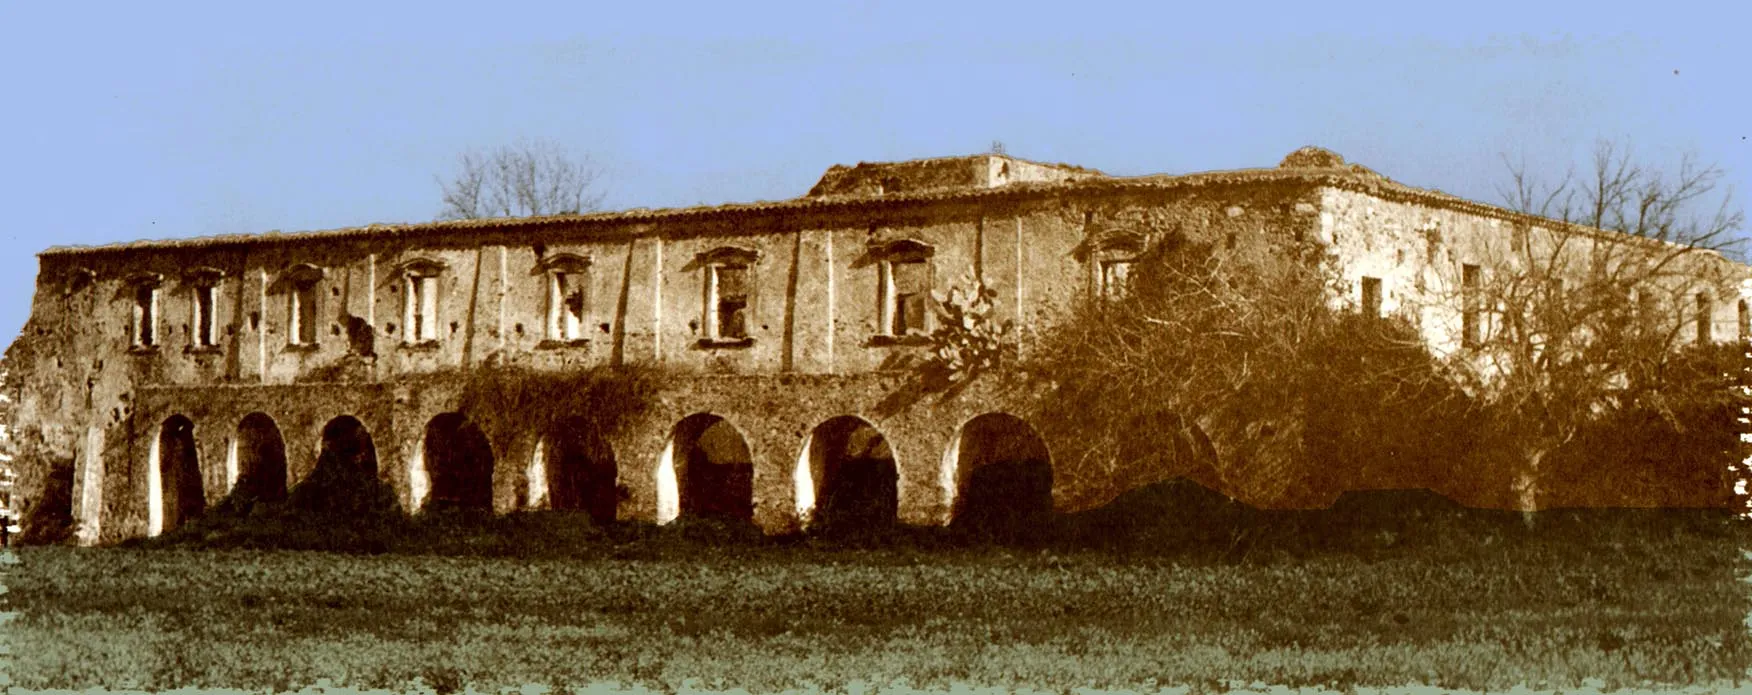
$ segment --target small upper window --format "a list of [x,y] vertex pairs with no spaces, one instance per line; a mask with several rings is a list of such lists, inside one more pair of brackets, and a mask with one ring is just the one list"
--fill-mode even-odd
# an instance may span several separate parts
[[1699,292],[1695,296],[1696,311],[1695,324],[1696,343],[1700,345],[1707,344],[1712,341],[1713,313],[1713,302],[1708,293]]
[[1076,252],[1079,258],[1091,263],[1090,287],[1095,298],[1113,301],[1125,298],[1132,293],[1131,278],[1135,263],[1145,251],[1148,242],[1146,233],[1124,227],[1096,226],[1092,214],[1085,213],[1085,239]]
[[432,260],[418,259],[404,264],[403,269],[405,281],[404,310],[404,341],[408,343],[425,343],[439,340],[439,282],[444,266]]
[[1752,337],[1752,307],[1749,307],[1747,300],[1741,299],[1737,305],[1738,313],[1737,317],[1738,323],[1738,336],[1742,341]]
[[1099,264],[1098,292],[1101,297],[1110,300],[1122,299],[1130,294],[1130,277],[1133,261],[1128,258],[1102,260]]
[[158,342],[159,300],[160,276],[153,273],[137,274],[132,281],[134,288],[130,332],[132,346],[143,348],[154,347]]
[[215,347],[217,343],[217,286],[223,276],[223,272],[210,268],[201,268],[188,273],[186,277],[192,293],[191,312],[191,324],[193,331],[191,338],[191,347],[198,349]]
[[712,298],[712,337],[724,340],[734,340],[747,338],[748,278],[748,269],[746,265],[725,263],[711,266]]
[[901,240],[873,248],[872,253],[877,260],[879,274],[879,333],[884,336],[897,337],[927,334],[930,329],[929,319],[932,285],[932,247],[924,243],[910,240]]
[[545,260],[543,264],[548,286],[547,311],[547,336],[549,340],[570,342],[583,339],[583,330],[588,308],[588,259],[570,254],[560,254]]
[[1482,273],[1479,265],[1463,264],[1462,269],[1462,345],[1469,347],[1476,347],[1482,343],[1481,314]]
[[698,261],[704,268],[705,297],[703,322],[707,341],[735,343],[751,340],[750,329],[754,287],[751,268],[758,255],[753,250],[725,247],[703,254]]
[[1361,282],[1361,308],[1364,315],[1369,317],[1378,318],[1382,315],[1382,279],[1374,277],[1362,277]]
[[316,345],[318,338],[319,313],[318,308],[319,297],[318,286],[324,274],[322,269],[308,264],[300,264],[288,270],[284,276],[288,298],[288,341],[294,345]]

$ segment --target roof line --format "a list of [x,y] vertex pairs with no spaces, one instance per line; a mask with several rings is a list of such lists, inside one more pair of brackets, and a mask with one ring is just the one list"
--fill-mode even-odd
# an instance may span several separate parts
[[665,209],[632,208],[627,210],[537,217],[511,217],[367,225],[316,231],[276,232],[123,242],[99,245],[53,246],[38,253],[38,257],[102,254],[130,251],[244,246],[321,240],[328,241],[398,237],[414,233],[510,230],[566,224],[601,225],[671,221],[781,211],[835,211],[867,206],[894,206],[1054,194],[1082,194],[1177,189],[1191,187],[1268,184],[1294,182],[1341,188],[1403,201],[1412,201],[1491,217],[1546,226],[1559,226],[1638,239],[1632,235],[1587,227],[1474,201],[1434,190],[1412,187],[1376,174],[1333,168],[1273,168],[1217,171],[1177,175],[1160,174],[1131,177],[1105,176],[1054,182],[1014,183],[992,188],[928,190],[881,195],[839,195]]

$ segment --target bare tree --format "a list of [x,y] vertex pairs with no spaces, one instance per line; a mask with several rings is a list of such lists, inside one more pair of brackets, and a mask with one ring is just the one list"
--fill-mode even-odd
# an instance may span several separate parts
[[1440,301],[1463,308],[1463,348],[1453,362],[1507,448],[1517,452],[1516,499],[1522,510],[1537,509],[1545,459],[1590,426],[1615,413],[1642,408],[1682,427],[1676,405],[1708,397],[1676,362],[1697,357],[1683,349],[1686,344],[1706,345],[1713,339],[1713,307],[1735,299],[1744,268],[1724,256],[1737,248],[1744,215],[1732,206],[1731,191],[1717,191],[1722,171],[1686,156],[1673,176],[1636,164],[1628,149],[1601,142],[1595,150],[1591,169],[1580,177],[1571,172],[1553,183],[1541,182],[1522,165],[1509,164],[1510,177],[1500,192],[1509,207],[1536,217],[1515,221],[1506,238],[1473,240],[1478,266]]
[[486,151],[471,151],[459,156],[460,171],[448,182],[439,181],[443,194],[443,207],[439,219],[465,219],[573,214],[598,210],[604,195],[595,189],[601,173],[586,157],[574,157],[563,147],[550,141],[534,140]]

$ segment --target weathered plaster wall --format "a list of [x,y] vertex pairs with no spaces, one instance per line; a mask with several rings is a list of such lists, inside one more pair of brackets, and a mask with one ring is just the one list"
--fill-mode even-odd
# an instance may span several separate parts
[[[1449,354],[1462,347],[1462,266],[1477,265],[1486,276],[1509,269],[1524,269],[1529,263],[1558,264],[1571,283],[1585,281],[1596,241],[1570,233],[1559,233],[1549,226],[1530,224],[1508,213],[1493,215],[1389,200],[1363,193],[1328,187],[1320,191],[1320,239],[1338,259],[1346,293],[1342,301],[1353,306],[1361,302],[1361,278],[1382,278],[1382,313],[1404,315],[1421,328],[1427,344],[1439,354]],[[1676,338],[1686,342],[1697,336],[1689,324],[1695,307],[1691,299],[1697,291],[1711,294],[1711,339],[1718,342],[1739,337],[1739,285],[1748,270],[1708,252],[1685,257],[1656,283],[1669,293],[1665,306],[1675,320],[1688,323]],[[1606,252],[1615,259],[1633,252],[1618,247]],[[1481,320],[1488,330],[1490,318],[1487,312]]]
[[[618,512],[627,519],[655,518],[657,461],[677,421],[695,412],[723,416],[744,435],[754,456],[757,521],[772,531],[796,526],[795,468],[808,432],[835,415],[855,415],[873,424],[892,443],[901,471],[901,518],[912,523],[943,523],[954,491],[942,466],[960,424],[983,412],[1004,410],[1000,398],[978,387],[954,399],[895,410],[877,407],[906,380],[923,347],[879,340],[879,274],[870,249],[900,239],[927,244],[932,288],[943,291],[978,275],[996,292],[996,319],[1016,323],[1021,350],[1072,306],[1097,292],[1098,261],[1124,258],[1173,234],[1256,259],[1283,258],[1303,240],[1326,244],[1338,259],[1353,302],[1363,275],[1384,280],[1383,310],[1411,314],[1436,349],[1451,349],[1458,341],[1459,305],[1451,302],[1462,264],[1480,262],[1509,237],[1507,218],[1415,205],[1291,178],[1159,187],[1034,188],[993,195],[641,219],[532,221],[526,226],[357,236],[330,241],[227,243],[44,254],[31,319],[8,355],[23,380],[16,418],[26,457],[25,495],[53,462],[75,464],[75,511],[86,541],[144,534],[148,452],[164,419],[179,413],[193,420],[207,497],[213,502],[226,493],[225,457],[240,420],[253,411],[273,416],[287,442],[290,484],[310,474],[323,425],[340,414],[363,420],[377,445],[380,475],[414,506],[425,424],[457,406],[459,384],[441,375],[496,361],[542,368],[612,364],[659,366],[669,378],[650,414],[610,437],[629,496]],[[703,346],[706,305],[701,255],[726,246],[754,251],[748,345]],[[548,280],[541,263],[562,253],[588,261],[582,342],[555,345],[547,334]],[[439,265],[438,341],[412,345],[407,338],[405,268],[420,263]],[[495,451],[494,507],[505,512],[531,505],[528,475],[538,439],[530,432]],[[301,263],[320,268],[317,343],[290,345],[288,271]],[[153,350],[129,349],[132,284],[141,272],[161,274],[161,340]],[[193,294],[185,272],[203,266],[218,270],[218,350],[190,350]],[[1102,503],[1121,490],[1065,475],[1054,496],[1063,509]],[[1731,336],[1737,316],[1733,302],[1716,303],[1717,336]],[[359,354],[348,328],[359,321],[369,326],[370,356]]]

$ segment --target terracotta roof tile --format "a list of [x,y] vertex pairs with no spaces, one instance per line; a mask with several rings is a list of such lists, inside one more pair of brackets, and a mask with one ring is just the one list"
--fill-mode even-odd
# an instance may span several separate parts
[[777,212],[829,211],[857,207],[893,207],[951,201],[968,201],[1073,194],[1090,194],[1282,183],[1335,187],[1393,200],[1456,210],[1484,216],[1551,226],[1563,224],[1555,220],[1529,215],[1432,190],[1403,185],[1355,164],[1332,167],[1286,167],[1231,170],[1175,175],[1162,174],[1131,177],[1100,176],[1048,183],[1015,183],[989,188],[949,188],[879,195],[828,195],[782,200],[662,209],[642,209],[542,217],[500,218],[371,225],[319,231],[275,232],[160,240],[145,240],[93,246],[55,246],[38,253],[42,256],[123,252],[136,250],[193,248],[322,241],[343,241],[372,238],[391,239],[412,235],[474,230],[493,231],[561,225],[607,225],[660,222]]

